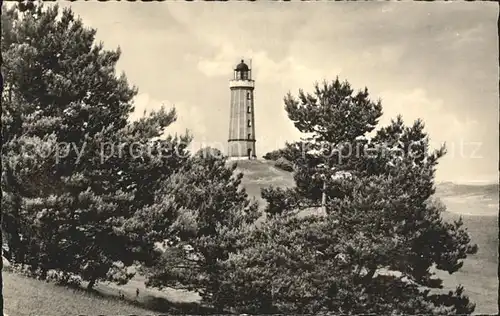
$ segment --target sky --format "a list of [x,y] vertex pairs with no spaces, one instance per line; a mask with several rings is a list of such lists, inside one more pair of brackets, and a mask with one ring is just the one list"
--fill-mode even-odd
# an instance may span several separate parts
[[379,125],[384,126],[400,113],[408,125],[418,118],[423,120],[434,147],[446,142],[449,153],[440,161],[436,180],[466,183],[498,182],[499,157],[498,112],[498,5],[493,2],[397,2],[211,2],[160,2],[156,3],[124,2],[85,2],[59,3],[71,7],[86,25],[97,29],[96,39],[109,49],[121,48],[122,54],[117,70],[125,72],[130,83],[138,87],[139,93],[135,100],[134,119],[162,106],[175,107],[178,113],[178,121],[168,128],[167,133],[181,133],[188,129],[194,137],[194,146],[226,146],[229,128],[230,81],[233,67],[243,58],[251,58],[255,83],[256,150],[258,156],[281,147],[287,141],[299,140],[301,134],[296,130],[285,112],[283,98],[289,92],[296,96],[300,88],[311,93],[315,82],[334,79],[347,80],[356,90],[367,87],[373,100],[381,99],[384,112]]

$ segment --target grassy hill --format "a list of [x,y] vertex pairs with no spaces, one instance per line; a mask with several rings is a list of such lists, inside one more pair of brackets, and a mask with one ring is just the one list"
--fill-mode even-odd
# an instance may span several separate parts
[[[193,293],[169,289],[162,291],[145,289],[143,277],[137,276],[125,286],[118,286],[102,284],[97,285],[97,293],[92,294],[82,291],[74,290],[27,278],[4,271],[4,297],[5,313],[9,315],[49,315],[106,314],[110,315],[125,314],[148,315],[160,312],[169,313],[199,314],[205,311],[197,304],[199,296]],[[451,289],[460,284],[464,285],[467,293],[477,305],[475,313],[490,314],[497,314],[498,280],[497,276],[498,258],[498,186],[465,186],[448,183],[438,185],[437,195],[443,199],[449,210],[442,215],[447,220],[454,220],[461,216],[473,240],[479,247],[479,252],[465,261],[462,270],[452,275],[439,273],[445,281],[446,287]],[[292,187],[294,183],[292,175],[288,172],[275,168],[272,162],[243,160],[238,162],[238,170],[244,173],[242,184],[250,195],[264,204],[260,196],[260,189],[270,185]],[[127,296],[125,301],[118,300],[119,292]],[[140,296],[136,300],[135,293],[136,288],[140,288]]]
[[259,202],[261,206],[265,205],[265,200],[262,199],[260,195],[261,189],[269,186],[286,187],[293,187],[295,184],[292,174],[275,167],[273,162],[262,160],[241,160],[236,162],[237,164],[237,171],[243,173],[242,185],[250,196],[256,198]]

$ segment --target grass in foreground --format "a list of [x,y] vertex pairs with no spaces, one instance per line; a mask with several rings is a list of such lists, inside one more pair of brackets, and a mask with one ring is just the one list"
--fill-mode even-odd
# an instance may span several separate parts
[[[95,290],[90,292],[84,289],[75,289],[37,280],[13,272],[3,271],[4,294],[4,312],[8,315],[22,316],[27,315],[42,315],[61,316],[85,314],[90,315],[154,315],[159,313],[178,314],[211,314],[211,309],[201,306],[198,301],[197,296],[192,293],[170,289],[163,291],[146,290],[142,281],[134,280],[125,286],[107,285],[102,283],[96,285]],[[137,298],[135,293],[136,286],[140,288],[140,294]],[[120,294],[124,294],[124,299],[120,299]]]
[[68,288],[49,283],[43,282],[10,272],[3,271],[3,285],[4,313],[17,316],[32,315],[44,315],[59,316],[92,314],[93,315],[127,315],[153,315],[154,313],[150,310],[136,306],[119,300],[115,298],[107,298],[95,293],[86,292],[82,290]]
[[[470,234],[473,243],[477,244],[479,248],[478,253],[470,256],[465,260],[462,268],[452,275],[441,272],[437,275],[443,279],[445,288],[451,290],[461,283],[465,288],[465,292],[476,305],[475,314],[488,314],[493,315],[498,314],[499,310],[498,303],[498,292],[499,288],[498,273],[498,259],[499,239],[498,216],[467,216],[463,215],[462,218],[465,226]],[[445,220],[450,220],[458,219],[459,215],[447,212],[442,214]]]

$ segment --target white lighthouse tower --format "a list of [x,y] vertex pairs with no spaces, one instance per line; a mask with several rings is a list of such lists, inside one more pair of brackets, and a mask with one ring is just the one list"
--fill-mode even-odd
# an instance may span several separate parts
[[256,144],[255,131],[254,101],[253,92],[256,84],[252,78],[252,70],[243,60],[234,68],[233,78],[229,84],[231,96],[230,107],[229,135],[228,144],[228,157],[231,159],[252,159],[256,158],[255,142]]

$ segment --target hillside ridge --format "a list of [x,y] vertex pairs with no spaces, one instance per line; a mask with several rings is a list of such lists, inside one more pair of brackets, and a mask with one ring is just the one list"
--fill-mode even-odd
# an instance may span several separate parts
[[[442,199],[447,206],[447,211],[458,214],[467,215],[493,216],[498,215],[498,205],[499,183],[477,184],[462,184],[449,181],[445,182],[436,182],[436,192],[435,196]],[[246,190],[249,195],[259,201],[263,208],[266,203],[261,197],[260,193],[262,188],[271,186],[278,187],[293,187],[295,184],[292,173],[275,167],[274,162],[262,159],[255,160],[246,160],[228,161],[228,165],[236,163],[237,167],[235,171],[243,173],[242,185]]]

